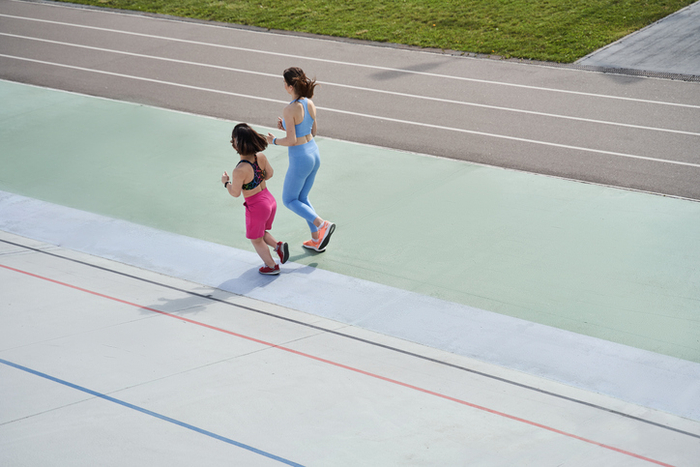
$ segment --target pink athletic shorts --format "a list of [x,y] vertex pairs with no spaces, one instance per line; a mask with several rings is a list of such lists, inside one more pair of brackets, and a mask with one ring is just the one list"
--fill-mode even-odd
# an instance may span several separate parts
[[246,216],[246,238],[251,239],[255,239],[263,237],[266,230],[270,230],[275,217],[277,204],[275,199],[271,193],[265,188],[260,192],[250,197],[246,198],[244,203]]

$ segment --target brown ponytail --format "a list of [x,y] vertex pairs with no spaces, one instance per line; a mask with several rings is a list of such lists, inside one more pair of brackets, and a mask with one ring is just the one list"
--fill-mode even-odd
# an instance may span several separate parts
[[315,79],[312,80],[307,77],[301,68],[296,67],[292,67],[285,70],[283,74],[286,83],[294,88],[295,94],[301,98],[313,98],[314,89],[317,85]]

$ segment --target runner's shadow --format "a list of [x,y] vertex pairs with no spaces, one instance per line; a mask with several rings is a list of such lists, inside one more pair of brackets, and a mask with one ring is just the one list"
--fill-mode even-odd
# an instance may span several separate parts
[[[302,254],[298,254],[294,256],[290,256],[288,261],[295,262],[295,261],[309,257],[315,257],[315,256],[323,254],[325,252],[320,252],[310,251]],[[318,264],[316,263],[312,263],[315,268]]]
[[190,295],[174,298],[164,297],[158,299],[158,303],[142,307],[141,311],[147,314],[149,313],[160,312],[176,315],[191,314],[197,314],[216,302],[207,298],[213,296],[211,289],[202,289],[202,291],[192,291],[202,296]]
[[279,275],[264,275],[259,273],[259,267],[255,267],[243,272],[239,277],[230,279],[217,286],[216,288],[229,292],[241,295],[246,295],[256,289],[265,287],[279,278]]
[[[175,298],[164,297],[158,299],[158,303],[141,307],[141,311],[145,314],[158,313],[172,314],[176,316],[197,314],[206,310],[209,306],[218,302],[212,289],[206,287],[191,291],[198,295],[188,295]],[[311,274],[317,267],[318,263],[310,263],[309,265],[285,270],[283,265],[280,275],[269,276],[260,274],[257,266],[242,273],[239,277],[230,279],[220,284],[215,288],[239,295],[247,295],[256,289],[265,287],[286,274]],[[299,255],[300,258],[309,255]]]
[[[257,289],[263,288],[289,274],[311,274],[317,267],[318,263],[312,263],[306,266],[291,268],[281,265],[281,271],[279,275],[273,275],[269,276],[260,274],[257,267],[246,271],[236,278],[232,278],[218,285],[217,288],[228,292],[243,295],[247,295]],[[296,259],[302,258],[306,255],[297,256]]]

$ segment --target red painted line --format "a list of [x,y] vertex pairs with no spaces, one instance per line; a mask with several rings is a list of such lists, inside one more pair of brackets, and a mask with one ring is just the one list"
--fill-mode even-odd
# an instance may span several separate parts
[[658,465],[666,467],[674,467],[674,466],[621,449],[601,443],[525,419],[449,396],[373,373],[282,346],[221,328],[137,304],[49,278],[0,264],[2,268],[93,295],[123,304],[152,312],[209,329],[237,337],[330,365],[384,381],[476,409],[495,415],[539,428],[616,452]]

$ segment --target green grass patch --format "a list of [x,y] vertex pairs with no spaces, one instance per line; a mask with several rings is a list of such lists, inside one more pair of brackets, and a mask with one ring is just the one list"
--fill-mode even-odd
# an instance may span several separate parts
[[690,4],[696,0],[362,0],[71,0],[77,3],[140,11],[277,29],[460,51],[470,53],[569,63]]

